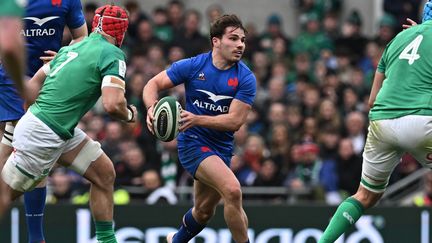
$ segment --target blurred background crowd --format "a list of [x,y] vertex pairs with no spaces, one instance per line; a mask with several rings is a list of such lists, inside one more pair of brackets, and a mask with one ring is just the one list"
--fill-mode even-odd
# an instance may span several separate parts
[[[258,32],[254,23],[244,23],[247,29],[246,50],[243,60],[257,77],[257,94],[254,106],[246,122],[235,135],[235,149],[232,161],[232,169],[245,189],[244,200],[264,200],[271,202],[307,201],[335,204],[356,191],[360,179],[362,164],[362,152],[367,132],[368,98],[374,73],[386,44],[399,32],[407,17],[418,21],[423,6],[421,0],[383,0],[385,14],[379,19],[377,32],[364,36],[362,25],[366,17],[354,9],[342,17],[343,0],[296,0],[294,5],[300,13],[301,32],[295,36],[284,34],[282,17],[274,13],[267,17],[264,31]],[[146,110],[142,101],[142,90],[148,80],[177,60],[211,50],[209,38],[202,27],[204,20],[210,22],[226,12],[222,5],[210,5],[205,12],[186,7],[183,2],[175,0],[153,9],[142,10],[137,1],[125,1],[125,6],[130,13],[130,24],[123,48],[128,60],[126,99],[138,108],[140,115],[140,126],[133,128],[124,123],[110,119],[98,105],[83,118],[79,125],[87,134],[100,142],[105,152],[113,160],[117,175],[115,199],[116,204],[165,202],[175,204],[182,200],[191,200],[186,188],[192,185],[192,179],[182,168],[178,161],[175,141],[165,143],[158,141],[150,134],[145,125]],[[71,171],[59,168],[54,170],[50,179],[48,201],[52,203],[87,203],[89,197],[85,193],[89,184]],[[418,169],[418,163],[407,154],[395,171],[390,183],[403,177]],[[97,3],[87,2],[83,6],[89,29]],[[173,95],[184,105],[184,86],[179,86],[162,95]],[[69,43],[66,36],[64,43]]]

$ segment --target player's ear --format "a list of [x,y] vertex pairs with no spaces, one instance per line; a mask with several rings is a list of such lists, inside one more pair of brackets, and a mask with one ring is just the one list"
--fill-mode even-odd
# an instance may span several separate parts
[[220,43],[220,39],[216,37],[213,37],[212,40],[212,46],[217,47],[218,47],[219,43]]

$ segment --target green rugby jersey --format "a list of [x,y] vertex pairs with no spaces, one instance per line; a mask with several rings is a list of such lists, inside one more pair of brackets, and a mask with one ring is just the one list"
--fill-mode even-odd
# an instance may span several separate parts
[[401,32],[388,44],[382,56],[377,69],[380,72],[385,74],[385,79],[375,101],[374,105],[369,114],[370,120],[390,119],[410,115],[432,115],[432,21],[426,21],[425,23],[412,27]]
[[93,33],[80,42],[70,46],[63,47],[50,64],[50,71],[45,81],[38,97],[34,104],[30,107],[30,111],[45,123],[57,134],[64,139],[73,138],[73,131],[79,121],[86,112],[92,108],[101,95],[101,86],[103,77],[107,75],[117,76],[123,80],[126,72],[125,57],[123,52],[114,45],[109,43],[103,36],[97,33]]
[[3,16],[15,16],[20,17],[22,16],[24,12],[24,8],[27,4],[27,0],[0,0],[0,17]]

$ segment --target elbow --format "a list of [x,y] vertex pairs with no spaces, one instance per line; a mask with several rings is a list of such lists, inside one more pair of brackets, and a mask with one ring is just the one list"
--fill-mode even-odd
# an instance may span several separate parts
[[244,122],[239,121],[235,121],[231,124],[230,131],[235,132],[239,130],[243,123]]

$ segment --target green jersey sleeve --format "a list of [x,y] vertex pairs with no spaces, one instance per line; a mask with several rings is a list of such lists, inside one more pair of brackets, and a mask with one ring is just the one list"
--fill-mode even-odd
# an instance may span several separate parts
[[125,79],[126,69],[125,56],[123,52],[119,49],[113,46],[113,48],[111,48],[105,51],[102,51],[101,56],[100,54],[99,66],[100,73],[102,78],[108,75],[110,75],[118,77],[122,79],[123,80]]
[[377,67],[377,71],[381,73],[385,73],[386,67],[386,60],[387,54],[386,56],[387,52],[388,46],[387,46],[384,51],[379,62]]
[[0,3],[0,17],[3,16],[13,16],[20,17],[22,16],[24,12],[24,8],[27,3],[27,1],[25,0],[1,0]]

